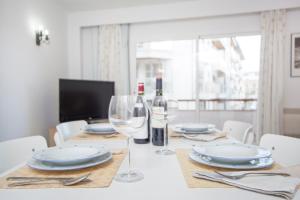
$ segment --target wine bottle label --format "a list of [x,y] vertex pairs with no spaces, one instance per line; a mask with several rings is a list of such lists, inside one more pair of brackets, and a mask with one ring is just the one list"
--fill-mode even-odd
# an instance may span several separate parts
[[147,127],[148,126],[144,126],[139,132],[140,133],[134,133],[133,138],[136,139],[144,139],[148,138]]
[[144,107],[143,103],[136,103],[135,106],[135,108],[143,108]]
[[138,139],[147,138],[147,119],[146,121],[145,117],[134,117],[132,120],[132,126],[134,129],[138,129],[140,131],[133,131],[132,135],[134,136],[132,137]]
[[165,115],[165,111],[164,107],[153,107],[152,110],[152,127],[155,128],[164,128],[164,127],[166,124]]

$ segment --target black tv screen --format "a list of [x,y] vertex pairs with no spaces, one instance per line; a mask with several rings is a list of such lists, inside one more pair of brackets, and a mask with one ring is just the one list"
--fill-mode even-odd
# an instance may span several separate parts
[[76,120],[107,119],[110,100],[114,93],[114,82],[104,81],[73,80],[67,79],[59,79],[59,116],[60,122],[64,122]]

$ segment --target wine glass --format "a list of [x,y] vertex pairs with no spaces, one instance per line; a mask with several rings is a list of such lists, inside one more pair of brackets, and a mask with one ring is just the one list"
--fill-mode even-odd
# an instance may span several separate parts
[[169,140],[168,139],[168,127],[169,123],[173,121],[176,118],[178,109],[178,101],[174,99],[170,98],[167,102],[167,110],[165,111],[162,123],[166,123],[166,125],[164,127],[164,147],[156,151],[156,154],[163,155],[172,155],[176,153],[168,147]]
[[116,131],[127,136],[128,160],[128,168],[127,172],[124,172],[116,175],[115,180],[122,182],[133,182],[138,181],[143,179],[143,174],[137,170],[133,170],[131,164],[131,153],[130,144],[132,139],[134,135],[141,133],[145,125],[147,125],[148,115],[148,111],[146,107],[146,103],[142,100],[137,98],[137,96],[132,96],[126,95],[128,96],[112,96],[109,107],[109,120],[113,127]]

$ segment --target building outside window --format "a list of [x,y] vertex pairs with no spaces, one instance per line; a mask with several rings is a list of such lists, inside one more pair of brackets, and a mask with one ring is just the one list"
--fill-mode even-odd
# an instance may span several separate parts
[[252,36],[241,36],[217,38],[209,38],[194,40],[187,40],[148,42],[137,44],[136,60],[137,66],[137,82],[145,82],[145,94],[147,99],[153,98],[155,90],[155,79],[158,74],[163,74],[163,89],[165,96],[178,99],[181,110],[192,110],[196,109],[197,101],[200,110],[255,110],[256,106],[258,91],[259,70],[260,48],[260,35],[254,35]]

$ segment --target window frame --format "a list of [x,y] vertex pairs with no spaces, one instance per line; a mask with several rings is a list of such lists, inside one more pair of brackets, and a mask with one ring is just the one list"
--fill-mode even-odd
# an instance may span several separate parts
[[[137,58],[136,56],[137,46],[139,43],[156,42],[171,40],[173,41],[188,40],[194,40],[196,45],[196,55],[199,55],[199,40],[204,39],[210,39],[227,38],[243,36],[261,36],[262,38],[262,33],[259,31],[251,31],[249,32],[236,32],[232,33],[210,34],[198,34],[196,38],[191,38],[171,39],[173,38],[168,39],[164,39],[152,41],[149,40],[145,41],[137,41],[134,45],[134,55],[132,58],[134,59],[133,66],[130,67],[131,72],[130,75],[131,83],[130,88],[133,94],[137,94],[137,87],[135,87],[137,84],[137,64],[136,62]],[[198,113],[205,111],[204,112],[224,111],[233,112],[243,112],[247,111],[252,112],[257,110],[257,106],[256,109],[211,109],[213,110],[205,109],[200,109],[200,101],[202,101],[199,97],[199,95],[195,95],[195,109],[187,110],[183,109],[182,111],[195,111]],[[195,90],[199,92],[199,81],[198,83],[199,77],[198,79],[199,73],[199,59],[195,59],[196,73],[196,77]],[[252,99],[248,101],[258,101],[258,95],[256,99],[252,98]],[[259,68],[259,75],[260,73],[260,66]],[[246,102],[249,100],[245,98]]]

